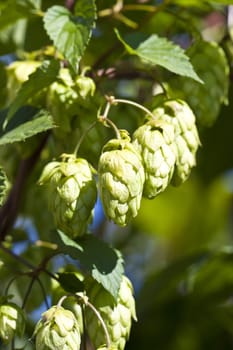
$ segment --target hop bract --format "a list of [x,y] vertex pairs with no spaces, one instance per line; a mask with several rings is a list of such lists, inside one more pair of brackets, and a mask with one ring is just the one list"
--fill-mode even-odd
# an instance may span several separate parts
[[1,304],[0,307],[0,338],[1,338],[3,342],[8,343],[13,339],[15,335],[22,336],[24,332],[25,326],[25,316],[23,310],[13,303],[7,302],[8,303]]
[[34,333],[35,338],[36,336],[36,350],[79,350],[81,341],[79,326],[74,315],[71,311],[67,310],[60,306],[54,306],[42,314],[42,318],[37,324]]
[[[99,312],[107,328],[110,337],[111,345],[111,349],[119,350],[123,350],[126,342],[129,337],[132,321],[132,319],[136,320],[135,303],[133,292],[132,284],[126,276],[123,276],[119,292],[117,301],[114,301],[113,297],[99,284],[93,280],[87,288],[87,295],[90,301]],[[99,349],[106,349],[106,340],[104,331],[98,319],[91,309],[86,308],[86,324],[88,333],[94,346]]]
[[112,139],[105,145],[99,160],[98,172],[99,176],[99,185],[100,195],[106,216],[115,223],[121,226],[125,226],[129,221],[129,220],[137,215],[140,205],[142,194],[145,175],[140,155],[136,151],[134,147],[130,142],[128,138],[124,139]]
[[175,137],[174,126],[170,123],[153,120],[151,119],[135,131],[133,135],[133,144],[141,155],[145,171],[145,182],[143,191],[143,195],[149,199],[153,198],[167,187],[170,181],[174,171],[174,167],[176,159],[176,153],[172,145],[173,145]]
[[161,107],[157,107],[153,112],[155,120],[160,120],[169,123],[174,126],[175,134],[175,138],[173,144],[173,148],[176,153],[176,159],[174,173],[171,181],[173,185],[178,185],[183,182],[189,177],[191,170],[196,164],[196,153],[199,146],[200,142],[196,125],[195,121],[195,117],[191,109],[187,103],[181,100],[167,100]]
[[56,161],[48,163],[45,167],[40,178],[39,184],[49,184],[49,207],[53,214],[56,226],[65,233],[73,238],[84,234],[92,218],[92,211],[96,201],[97,193],[96,183],[94,177],[94,170],[90,164],[83,158],[77,158],[73,155],[63,154],[61,162]]

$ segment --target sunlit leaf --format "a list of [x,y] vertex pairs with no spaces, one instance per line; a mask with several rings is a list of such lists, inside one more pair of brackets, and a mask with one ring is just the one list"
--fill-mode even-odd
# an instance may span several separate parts
[[165,38],[160,37],[155,34],[151,35],[148,39],[144,41],[135,49],[134,49],[123,40],[120,35],[118,31],[116,31],[117,36],[124,46],[127,51],[132,55],[137,55],[143,62],[152,66],[161,66],[172,72],[182,76],[189,77],[199,82],[202,82],[194,70],[192,65],[189,60],[189,58],[181,47],[173,43]]
[[229,76],[229,64],[225,53],[221,46],[214,42],[210,42],[199,40],[189,50],[189,56],[195,70],[203,81],[205,84],[200,84],[190,79],[186,79],[183,77],[173,77],[168,84],[170,85],[169,94],[171,97],[184,99],[190,106],[193,110],[199,123],[203,126],[212,126],[219,114],[222,104],[228,104]]
[[13,129],[8,132],[4,133],[2,137],[0,139],[0,146],[12,143],[21,141],[25,141],[26,139],[35,135],[42,132],[46,131],[55,127],[52,116],[46,111],[41,110],[33,117],[36,118],[32,120],[22,124]]
[[89,41],[94,24],[96,13],[95,2],[92,0],[82,0],[77,2],[74,10],[74,14],[72,13],[65,7],[56,5],[49,8],[44,17],[44,26],[48,35],[56,47],[64,56],[69,62],[75,71],[77,71],[78,63],[84,52]]

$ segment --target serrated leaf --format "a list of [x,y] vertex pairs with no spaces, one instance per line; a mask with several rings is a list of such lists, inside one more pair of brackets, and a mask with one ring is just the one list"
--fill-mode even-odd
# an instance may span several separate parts
[[46,111],[45,110],[41,110],[33,117],[36,118],[32,120],[22,124],[6,133],[0,138],[0,146],[16,142],[22,141],[39,133],[46,131],[55,127],[52,116]]
[[119,251],[112,248],[101,240],[92,235],[87,235],[84,240],[83,245],[84,251],[82,255],[81,264],[84,264],[86,268],[90,271],[93,278],[103,285],[104,288],[111,293],[115,299],[117,298],[124,270],[123,265],[123,259]]
[[60,251],[79,261],[83,268],[90,273],[93,278],[103,285],[103,287],[112,294],[114,298],[117,298],[118,292],[122,278],[123,270],[124,272],[123,261],[121,254],[116,250],[112,248],[103,241],[90,234],[85,235],[82,239],[79,239],[78,243],[69,238],[62,231],[54,231],[53,238],[58,245]]
[[79,61],[83,54],[90,39],[92,30],[94,26],[96,15],[95,0],[81,0],[77,2],[74,10],[74,14],[64,7],[56,5],[49,8],[44,17],[44,27],[48,35],[56,47],[64,56],[69,62],[74,70],[77,71]]
[[29,18],[36,15],[38,9],[36,6],[35,2],[28,0],[8,0],[6,6],[1,10],[0,15],[0,30],[1,30],[10,25],[15,23],[18,20],[24,18]]
[[218,117],[221,109],[222,104],[228,104],[229,76],[229,66],[225,52],[217,43],[204,41],[200,40],[190,47],[189,51],[190,59],[197,73],[203,80],[204,84],[200,84],[192,80],[181,77],[174,77],[169,81],[168,90],[170,97],[184,99],[191,107],[200,125],[207,127],[211,127]]
[[32,120],[39,111],[39,109],[33,106],[28,105],[30,106],[24,106],[22,107],[16,112],[7,125],[5,129],[3,127],[6,117],[8,113],[8,109],[7,108],[0,110],[0,138],[5,134],[10,131],[22,124],[31,120]]
[[75,259],[77,259],[77,257],[81,252],[82,254],[83,250],[82,246],[77,243],[73,240],[71,239],[65,234],[62,231],[58,230],[54,230],[52,233],[54,242],[58,245],[59,249],[60,250],[64,253]]
[[0,208],[4,203],[6,198],[10,187],[10,184],[6,175],[6,174],[1,166],[0,167]]
[[194,70],[189,58],[181,47],[173,43],[165,38],[160,37],[155,34],[152,35],[138,46],[135,50],[123,40],[120,35],[118,31],[116,31],[117,37],[122,43],[125,47],[128,52],[132,55],[137,55],[143,62],[152,66],[161,66],[174,73],[182,76],[189,77],[201,83],[202,81],[198,76]]
[[27,103],[28,99],[29,99],[40,91],[45,88],[49,85],[54,81],[55,81],[59,71],[60,65],[59,61],[53,60],[51,61],[44,61],[42,65],[38,67],[36,71],[30,75],[28,80],[23,83],[14,101],[10,106],[4,125],[5,128],[9,121],[18,109]]

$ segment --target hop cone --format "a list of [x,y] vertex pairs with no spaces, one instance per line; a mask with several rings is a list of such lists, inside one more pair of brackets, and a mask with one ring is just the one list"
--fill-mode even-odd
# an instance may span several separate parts
[[56,136],[63,138],[65,133],[71,132],[72,128],[71,124],[72,118],[76,115],[78,94],[73,87],[74,83],[67,68],[64,68],[59,71],[60,80],[53,83],[49,88],[47,94],[47,106],[50,111],[52,115],[54,120],[58,127],[55,131]]
[[193,80],[180,77],[176,77],[169,82],[170,89],[169,94],[174,98],[181,98],[188,102],[195,114],[199,123],[204,126],[211,126],[215,121],[219,114],[222,103],[227,103],[228,98],[229,78],[229,68],[226,56],[222,48],[217,43],[213,42],[198,41],[190,50],[190,58],[193,66],[199,77],[203,80],[204,84],[201,84]]
[[54,216],[54,218],[57,228],[63,231],[72,238],[82,235],[86,230],[88,224],[92,218],[92,210],[96,202],[97,194],[96,183],[93,174],[93,169],[89,163],[84,159],[80,158],[76,158],[72,155],[63,155],[63,158],[61,162],[54,161],[46,165],[39,181],[40,184],[49,184],[49,206]]
[[13,339],[15,335],[22,336],[24,332],[25,326],[25,316],[23,310],[13,303],[8,302],[0,305],[0,338],[4,341],[2,342],[8,343]]
[[[111,345],[111,349],[119,350],[123,350],[126,342],[129,337],[131,327],[132,319],[136,320],[135,303],[133,295],[133,289],[131,283],[127,277],[123,276],[119,292],[117,301],[114,301],[112,296],[99,284],[93,280],[87,288],[87,295],[90,301],[99,312],[107,328],[110,337]],[[106,338],[102,327],[98,319],[91,309],[87,307],[86,310],[86,321],[88,333],[94,346],[99,349],[105,349],[106,343]]]
[[80,96],[84,99],[88,97],[89,96],[93,96],[95,92],[96,87],[94,82],[90,77],[82,76],[77,76],[75,80],[75,87],[77,90]]
[[169,123],[174,126],[175,132],[175,139],[173,144],[173,148],[176,153],[176,160],[174,172],[172,179],[172,185],[178,185],[183,182],[189,177],[191,170],[196,164],[196,153],[200,143],[198,133],[195,122],[195,117],[193,113],[188,104],[181,100],[169,100],[164,103],[161,107],[156,108],[153,112],[155,119],[161,120],[165,122]]
[[169,183],[173,174],[176,158],[176,153],[172,145],[174,141],[175,134],[174,133],[174,126],[170,123],[153,120],[151,119],[135,131],[133,135],[133,144],[142,157],[145,173],[145,180],[143,192],[144,196],[150,199],[155,197],[156,195],[165,190]]
[[136,216],[140,205],[144,181],[144,171],[140,156],[130,142],[128,138],[124,139],[112,139],[105,145],[99,160],[98,172],[99,176],[99,185],[100,195],[106,216],[120,226],[124,226],[128,223],[130,219]]
[[3,205],[7,197],[10,187],[10,183],[2,167],[0,165],[0,208]]
[[81,341],[79,326],[74,315],[71,311],[67,310],[60,306],[54,306],[42,314],[42,317],[37,324],[35,328],[34,335],[36,338],[36,350],[79,350]]

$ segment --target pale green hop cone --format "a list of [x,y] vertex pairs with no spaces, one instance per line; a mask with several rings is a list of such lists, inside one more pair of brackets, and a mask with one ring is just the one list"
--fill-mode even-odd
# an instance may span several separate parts
[[145,172],[145,180],[143,192],[144,197],[151,199],[166,189],[172,177],[176,160],[176,152],[174,149],[173,145],[175,137],[174,126],[170,123],[151,119],[135,131],[133,135],[133,144],[141,155]]
[[75,78],[75,90],[76,88],[80,96],[84,99],[90,96],[93,96],[95,92],[96,88],[95,83],[90,77],[83,76],[81,75]]
[[140,205],[142,194],[145,175],[140,155],[137,152],[134,147],[128,139],[112,139],[105,145],[99,160],[98,171],[98,180],[100,195],[105,213],[108,219],[121,226],[125,226],[130,220],[137,215]]
[[25,315],[23,310],[15,304],[10,302],[8,302],[0,305],[0,338],[4,343],[8,343],[11,342],[15,335],[22,337],[23,336],[25,327]]
[[2,167],[0,165],[0,207],[2,206],[7,198],[9,191],[11,186],[6,174]]
[[77,92],[74,88],[74,81],[73,81],[69,71],[67,68],[62,68],[59,73],[59,80],[50,85],[47,94],[47,107],[51,113],[55,122],[57,127],[54,131],[57,137],[63,138],[65,134],[71,132],[72,128],[71,123],[72,123],[72,119],[77,113],[78,104],[78,100],[79,96]]
[[83,158],[76,158],[73,154],[69,155],[62,155],[62,162],[51,162],[46,165],[39,180],[40,184],[49,184],[49,208],[53,214],[55,223],[57,227],[72,238],[75,238],[85,233],[88,225],[92,218],[92,213],[97,197],[97,192],[96,183],[94,177],[94,170],[90,164]]
[[80,331],[78,323],[73,313],[69,310],[67,310],[60,306],[53,306],[42,314],[42,318],[38,322],[35,328],[34,334],[35,338],[36,350],[80,350],[81,338]]
[[193,112],[187,103],[181,100],[168,100],[161,106],[156,108],[153,112],[155,120],[161,120],[165,122],[169,123],[173,125],[175,129],[175,139],[173,145],[174,149],[176,152],[176,162],[173,176],[171,182],[175,186],[180,184],[187,180],[190,174],[192,169],[196,164],[196,153],[200,144],[200,141],[196,124],[196,120],[195,116]]
[[[107,328],[111,343],[111,349],[119,350],[123,350],[129,337],[132,323],[132,320],[136,320],[135,301],[133,295],[133,289],[130,280],[125,276],[123,276],[117,300],[115,302],[113,298],[100,284],[93,280],[87,288],[87,293],[90,303],[92,303],[99,312]],[[97,317],[90,308],[86,307],[85,311],[87,330],[93,344],[98,349],[106,349],[106,339],[104,331]]]

